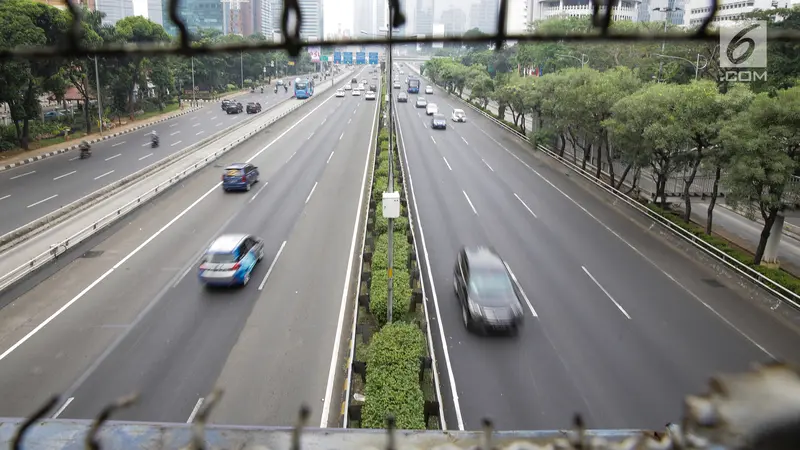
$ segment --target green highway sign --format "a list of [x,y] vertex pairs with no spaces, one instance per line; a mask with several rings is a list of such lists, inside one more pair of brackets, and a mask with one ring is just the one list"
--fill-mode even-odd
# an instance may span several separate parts
[[329,57],[326,55],[322,55],[321,57],[321,61],[326,62],[330,61],[329,60]]

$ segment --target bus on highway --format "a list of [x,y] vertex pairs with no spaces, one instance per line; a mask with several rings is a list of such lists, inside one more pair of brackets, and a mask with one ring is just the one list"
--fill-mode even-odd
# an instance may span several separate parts
[[410,93],[419,93],[420,87],[420,80],[417,78],[413,78],[409,77],[408,84],[407,92]]
[[296,99],[306,99],[313,95],[314,89],[314,84],[313,80],[297,78],[294,84],[294,91]]

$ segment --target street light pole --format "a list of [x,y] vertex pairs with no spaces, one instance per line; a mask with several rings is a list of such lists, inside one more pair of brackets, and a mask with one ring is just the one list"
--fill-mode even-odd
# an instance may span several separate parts
[[[389,194],[394,192],[394,176],[393,172],[394,158],[393,126],[392,85],[393,79],[392,46],[391,42],[393,25],[392,20],[392,13],[391,2],[388,2],[389,12],[388,37],[389,39],[387,60],[388,68],[388,78],[386,83],[388,94],[388,135],[389,139],[388,190]],[[392,323],[393,301],[393,220],[390,216],[388,219],[388,277],[387,319],[387,323]]]
[[243,65],[243,52],[240,52],[240,65],[241,85],[241,89],[244,89],[244,84]]
[[100,93],[101,89],[99,80],[98,59],[97,61],[98,56],[94,56],[95,70],[96,79],[97,99],[98,113],[99,123],[99,129],[102,136],[103,130],[103,121],[101,95]]
[[[653,11],[665,12],[664,27],[664,32],[666,35],[668,24],[668,22],[672,12],[681,11],[681,8],[671,7],[673,8],[667,7],[665,8],[662,7],[658,8],[654,8]],[[659,68],[658,75],[656,81],[659,84],[661,79],[663,68],[663,59],[659,64]],[[665,40],[662,40],[661,49],[662,55],[665,51]]]
[[192,55],[191,60],[191,64],[192,86],[192,97],[193,107],[197,106],[196,102],[196,98],[195,77],[194,62],[194,58]]

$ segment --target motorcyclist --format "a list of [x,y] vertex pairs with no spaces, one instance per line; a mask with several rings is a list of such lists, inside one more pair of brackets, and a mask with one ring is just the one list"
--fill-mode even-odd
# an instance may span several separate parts
[[80,152],[82,157],[87,157],[91,155],[91,147],[89,143],[87,141],[83,140],[79,145]]
[[284,86],[285,92],[288,92],[288,88],[285,84]]
[[260,90],[260,91],[263,95],[264,91],[263,85]]
[[274,93],[276,93],[277,95],[278,90],[278,86],[276,85],[274,89]]
[[158,145],[159,143],[159,137],[155,129],[152,133],[151,136],[151,141],[153,145]]

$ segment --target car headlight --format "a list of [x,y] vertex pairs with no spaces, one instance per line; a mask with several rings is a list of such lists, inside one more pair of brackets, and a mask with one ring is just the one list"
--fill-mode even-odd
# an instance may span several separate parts
[[482,315],[481,309],[480,308],[476,303],[471,300],[468,300],[468,306],[470,313],[474,316],[478,316]]
[[523,314],[523,310],[521,305],[518,303],[514,303],[511,308],[514,315],[516,316],[520,316]]

